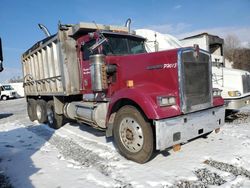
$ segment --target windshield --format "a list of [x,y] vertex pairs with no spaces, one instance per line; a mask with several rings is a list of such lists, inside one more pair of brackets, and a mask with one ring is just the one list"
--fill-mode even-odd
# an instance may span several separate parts
[[14,90],[12,89],[14,88],[9,85],[5,85],[3,86],[4,90]]
[[144,39],[131,36],[124,35],[104,34],[108,41],[106,42],[102,45],[103,49],[103,54],[106,55],[124,55],[133,54],[146,53],[146,51],[144,45]]

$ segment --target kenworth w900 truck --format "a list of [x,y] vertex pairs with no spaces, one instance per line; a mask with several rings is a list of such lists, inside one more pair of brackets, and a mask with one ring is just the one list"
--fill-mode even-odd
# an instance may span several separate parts
[[120,153],[127,158],[140,163],[148,162],[155,150],[163,150],[172,146],[176,146],[191,139],[208,133],[221,127],[224,123],[224,101],[218,93],[212,91],[212,79],[210,55],[209,53],[196,47],[178,48],[172,50],[150,53],[145,50],[145,38],[136,35],[130,31],[129,27],[106,25],[91,23],[81,23],[73,25],[60,25],[57,33],[48,37],[36,43],[22,55],[22,60],[24,79],[24,87],[27,100],[28,114],[31,120],[37,120],[41,123],[47,123],[54,128],[59,128],[63,125],[65,117],[106,131],[106,137],[114,136],[114,141]]

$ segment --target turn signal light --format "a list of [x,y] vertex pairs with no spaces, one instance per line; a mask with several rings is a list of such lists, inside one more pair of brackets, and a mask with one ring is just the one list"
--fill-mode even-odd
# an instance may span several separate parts
[[133,80],[127,80],[126,83],[127,87],[130,88],[134,86],[134,84]]

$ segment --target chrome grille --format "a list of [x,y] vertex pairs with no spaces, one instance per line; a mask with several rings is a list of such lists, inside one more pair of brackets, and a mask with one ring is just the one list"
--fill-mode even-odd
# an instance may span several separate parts
[[182,96],[181,95],[182,105],[182,111],[185,113],[192,112],[204,109],[212,106],[212,97],[211,68],[211,64],[209,55],[205,53],[200,52],[198,57],[195,57],[193,52],[194,51],[190,50],[186,52],[182,52],[181,59],[181,72],[180,70],[181,76],[181,88],[180,88]]
[[243,90],[243,93],[247,93],[250,92],[250,75],[244,74],[246,75],[242,75]]

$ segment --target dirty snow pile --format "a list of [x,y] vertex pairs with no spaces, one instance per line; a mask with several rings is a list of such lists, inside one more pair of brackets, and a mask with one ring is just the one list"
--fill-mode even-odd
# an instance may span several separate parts
[[227,122],[218,134],[212,133],[205,138],[196,139],[183,145],[179,152],[174,152],[170,150],[156,153],[155,157],[149,162],[142,165],[126,160],[118,154],[113,144],[112,140],[106,140],[105,133],[91,128],[85,125],[81,125],[74,123],[68,123],[60,129],[55,131],[51,129],[46,125],[35,122],[30,122],[27,116],[25,99],[15,99],[17,100],[0,101],[1,112],[0,113],[0,188],[7,187],[11,187],[9,183],[14,187],[19,188],[42,187],[111,187],[141,188],[156,187],[177,187],[181,188],[196,187],[250,187],[250,107],[245,109],[240,113],[236,115],[240,118],[231,122]]

